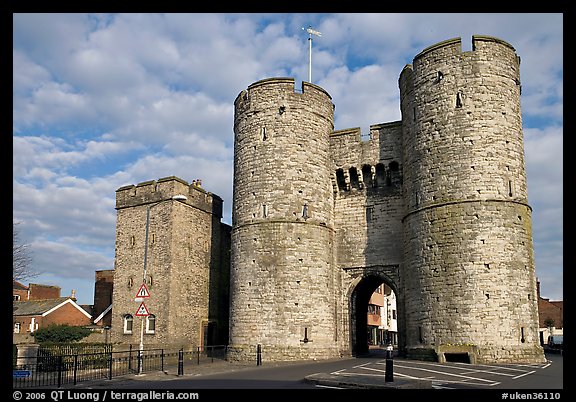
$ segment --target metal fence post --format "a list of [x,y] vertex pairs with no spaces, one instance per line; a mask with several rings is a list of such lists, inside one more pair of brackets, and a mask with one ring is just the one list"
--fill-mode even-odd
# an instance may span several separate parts
[[73,377],[73,384],[76,385],[77,383],[77,372],[78,358],[78,354],[75,354],[74,357]]
[[200,362],[200,347],[197,347],[197,363],[199,366]]
[[113,379],[112,378],[113,372],[113,357],[112,350],[110,350],[109,355],[109,380]]
[[58,372],[57,381],[57,387],[60,388],[62,384],[62,370],[63,362],[62,355],[59,355],[57,361]]
[[261,349],[261,345],[259,343],[257,346],[257,366],[260,366],[262,363]]
[[161,371],[164,371],[164,349],[161,349]]
[[129,352],[128,369],[131,370],[132,370],[132,344],[130,344],[129,347]]
[[183,369],[184,361],[183,356],[184,354],[183,349],[180,349],[178,353],[178,376],[179,376],[183,375]]

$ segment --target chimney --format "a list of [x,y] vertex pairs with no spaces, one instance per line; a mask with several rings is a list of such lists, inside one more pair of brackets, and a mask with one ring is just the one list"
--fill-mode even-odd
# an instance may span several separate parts
[[75,292],[75,291],[73,288],[71,292],[71,296],[70,298],[74,301],[76,301]]

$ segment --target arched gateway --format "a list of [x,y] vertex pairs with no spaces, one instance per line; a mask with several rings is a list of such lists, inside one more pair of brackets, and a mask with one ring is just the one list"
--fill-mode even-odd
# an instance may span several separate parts
[[[379,266],[366,269],[362,268],[350,270],[349,274],[353,278],[348,287],[346,298],[349,301],[347,314],[350,325],[350,337],[349,343],[352,355],[361,355],[368,352],[367,325],[367,314],[366,314],[368,303],[373,293],[382,283],[389,287],[398,296],[399,294],[397,285],[398,281],[398,266]],[[404,336],[404,331],[399,331],[400,339],[398,345],[401,347]],[[403,310],[400,309],[398,313],[399,318]]]

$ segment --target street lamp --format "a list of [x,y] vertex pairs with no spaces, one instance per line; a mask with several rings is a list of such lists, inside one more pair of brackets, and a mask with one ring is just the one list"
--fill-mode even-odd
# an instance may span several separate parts
[[[143,277],[142,281],[143,287],[146,283],[147,267],[148,243],[149,235],[150,211],[153,207],[158,205],[166,201],[174,200],[183,201],[187,200],[187,196],[180,194],[172,196],[170,199],[159,201],[153,204],[147,206],[146,224],[145,231],[145,243],[144,258]],[[143,342],[144,338],[144,322],[147,318],[146,316],[142,316],[141,325],[140,335],[139,354],[139,361],[138,374],[141,374],[143,367],[142,362],[144,346]]]

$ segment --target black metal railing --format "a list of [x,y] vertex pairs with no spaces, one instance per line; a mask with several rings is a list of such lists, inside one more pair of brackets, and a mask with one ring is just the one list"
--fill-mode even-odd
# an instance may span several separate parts
[[198,347],[187,350],[182,349],[178,350],[152,349],[142,351],[136,350],[121,351],[113,352],[38,356],[17,359],[13,367],[13,388],[62,386],[66,384],[77,384],[77,382],[104,379],[111,379],[118,376],[150,372],[171,370],[182,376],[185,366],[207,364],[227,359],[227,345],[215,345],[202,348]]

